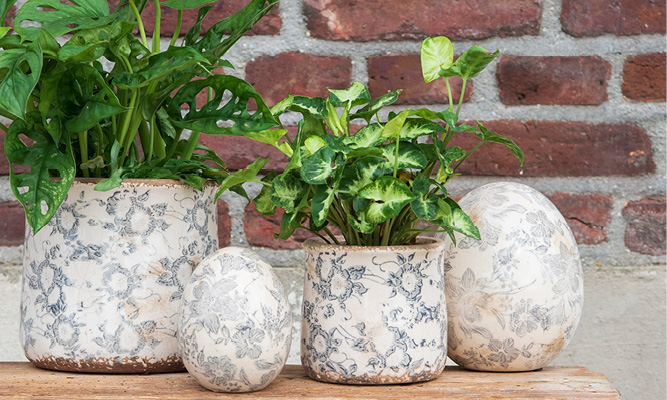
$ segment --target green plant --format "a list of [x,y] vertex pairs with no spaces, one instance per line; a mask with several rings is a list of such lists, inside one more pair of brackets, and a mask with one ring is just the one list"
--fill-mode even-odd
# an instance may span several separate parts
[[[289,163],[282,174],[271,173],[263,179],[264,186],[254,201],[259,212],[270,215],[279,207],[285,210],[277,237],[287,239],[297,229],[307,229],[328,242],[339,243],[330,226],[338,228],[346,244],[372,246],[410,244],[420,234],[426,232],[446,232],[454,239],[454,231],[479,239],[479,232],[467,215],[448,194],[445,185],[455,176],[460,165],[485,142],[503,143],[523,164],[523,153],[512,140],[491,131],[478,121],[475,126],[459,123],[458,118],[467,80],[479,74],[499,53],[490,53],[478,46],[473,46],[454,61],[452,44],[446,37],[428,38],[423,42],[421,52],[423,74],[427,84],[441,76],[447,81],[449,108],[438,113],[425,108],[389,114],[383,123],[378,113],[382,108],[395,102],[401,91],[391,92],[373,100],[363,83],[355,82],[348,90],[331,90],[328,98],[289,96],[271,109],[277,118],[287,110],[303,114],[294,141],[280,142],[285,130],[268,131],[277,133],[270,140],[264,135],[262,141],[273,144],[289,156]],[[469,152],[449,144],[455,134],[476,134],[480,142]],[[460,100],[455,110],[448,79],[452,76],[459,76],[464,80]],[[366,125],[353,134],[350,127],[352,120],[365,120]],[[424,221],[425,226],[418,226],[419,221]]]
[[[5,151],[10,163],[10,182],[15,195],[24,206],[29,223],[35,232],[48,223],[65,197],[75,177],[106,178],[95,187],[100,191],[116,187],[126,178],[163,178],[180,179],[199,189],[207,179],[223,184],[217,195],[229,188],[245,196],[241,183],[257,179],[257,173],[267,161],[259,159],[244,170],[229,175],[223,161],[211,150],[198,143],[200,133],[238,135],[262,131],[279,125],[260,96],[247,82],[233,76],[213,74],[213,68],[233,66],[223,58],[226,52],[263,16],[274,6],[277,0],[253,0],[243,9],[202,32],[202,22],[211,8],[212,0],[155,0],[155,31],[149,44],[141,14],[148,0],[125,0],[112,13],[106,0],[74,0],[64,3],[59,0],[28,0],[17,13],[13,27],[0,27],[0,115],[12,121],[10,127],[0,126],[6,132]],[[160,48],[161,7],[177,9],[177,27],[166,51]],[[199,8],[196,21],[179,41],[183,9]],[[5,15],[14,0],[1,0],[0,14]],[[16,165],[27,165],[28,172],[17,172]],[[196,104],[200,92],[207,100],[202,104]]]

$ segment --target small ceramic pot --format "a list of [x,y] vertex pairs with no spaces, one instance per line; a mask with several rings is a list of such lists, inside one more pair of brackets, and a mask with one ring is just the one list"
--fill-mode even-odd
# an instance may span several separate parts
[[201,262],[193,274],[185,289],[179,321],[179,345],[185,365],[190,373],[206,388],[218,392],[247,392],[261,390],[272,382],[278,375],[286,362],[290,350],[292,321],[288,300],[282,284],[268,263],[248,249],[237,247],[228,247],[218,251]]
[[481,237],[479,241],[459,236],[457,246],[449,241],[445,258],[446,289],[449,319],[449,357],[461,366],[469,369],[487,371],[525,371],[539,369],[554,361],[572,338],[582,313],[583,301],[583,274],[577,245],[568,224],[558,210],[544,195],[526,185],[508,182],[500,182],[486,185],[473,190],[458,203],[479,229]]
[[444,241],[432,238],[423,238],[414,246],[370,247],[331,245],[323,243],[320,239],[309,239],[303,244],[307,254],[304,292],[301,349],[301,361],[309,377],[320,381],[356,384],[387,384],[425,381],[437,378],[444,369],[446,360],[446,309],[444,291],[443,260]]
[[37,367],[60,370],[111,373],[145,373],[183,370],[183,365],[178,350],[176,335],[177,316],[184,287],[197,263],[218,248],[216,207],[214,200],[216,186],[208,183],[202,192],[177,181],[165,180],[126,180],[121,187],[105,192],[94,191],[96,180],[82,179],[74,182],[66,199],[48,225],[35,234],[28,227],[25,241],[20,336],[26,357]]

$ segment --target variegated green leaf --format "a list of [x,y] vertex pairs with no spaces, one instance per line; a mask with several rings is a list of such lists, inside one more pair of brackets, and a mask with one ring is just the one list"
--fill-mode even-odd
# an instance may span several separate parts
[[[400,142],[398,152],[398,169],[405,169],[410,168],[421,169],[426,167],[428,163],[427,155],[417,146],[408,142]],[[389,164],[394,165],[396,158],[395,152],[396,150],[396,143],[390,143],[390,144],[382,147],[384,157],[388,160]]]
[[265,177],[260,180],[263,182],[271,184],[269,185],[263,185],[261,191],[253,201],[257,210],[264,215],[274,215],[276,208],[276,206],[271,199],[272,183],[275,178],[276,178],[277,174],[275,171],[270,171]]
[[407,118],[400,131],[400,140],[411,140],[422,136],[445,132],[445,129],[439,124],[423,118]]
[[270,194],[271,199],[275,205],[282,208],[287,212],[293,212],[300,203],[303,196],[304,186],[302,180],[290,173],[284,173],[273,180],[273,188]]
[[398,138],[405,122],[406,118],[410,115],[411,111],[409,109],[401,112],[385,124],[382,134],[382,137],[386,139],[393,139]]
[[325,184],[327,179],[333,174],[337,165],[333,165],[336,160],[336,153],[328,146],[326,147],[322,147],[304,162],[301,168],[301,175],[304,181],[310,184]]
[[375,228],[375,224],[369,223],[365,218],[365,214],[361,213],[356,218],[350,214],[347,215],[347,221],[350,226],[355,230],[359,232],[368,234],[374,232]]
[[438,37],[427,38],[422,42],[420,54],[421,56],[421,60],[422,72],[425,82],[428,83],[438,78],[440,70],[446,70],[452,66],[453,60],[454,49],[450,40],[443,36]]
[[335,90],[329,89],[330,95],[330,102],[335,106],[346,106],[351,103],[351,106],[356,106],[367,103],[372,99],[365,85],[359,82],[354,82],[350,88],[343,90]]
[[344,168],[343,177],[340,184],[340,190],[348,193],[341,193],[341,198],[346,201],[350,201],[355,197],[359,190],[368,185],[382,176],[391,172],[391,167],[386,160],[380,157],[374,157],[372,156],[359,159]]
[[325,118],[327,112],[327,108],[326,106],[327,100],[323,98],[318,97],[293,96],[292,102],[289,108],[290,110],[298,112],[307,113],[311,115],[316,118]]
[[393,104],[397,99],[402,90],[398,90],[396,91],[390,92],[380,97],[373,100],[362,108],[359,109],[350,116],[350,119],[353,120],[357,118],[361,118],[365,120],[368,124],[373,116],[378,112],[385,106]]
[[384,142],[386,139],[382,137],[383,128],[379,123],[374,123],[361,128],[354,135],[345,137],[342,142],[347,145],[352,149],[374,147]]
[[405,183],[391,176],[383,176],[360,190],[359,197],[371,200],[371,203],[364,212],[366,220],[371,223],[381,223],[398,215],[402,208],[407,204],[414,199],[414,196]]
[[310,136],[305,140],[304,144],[306,149],[310,155],[314,154],[316,151],[325,146],[327,146],[327,142],[319,136]]

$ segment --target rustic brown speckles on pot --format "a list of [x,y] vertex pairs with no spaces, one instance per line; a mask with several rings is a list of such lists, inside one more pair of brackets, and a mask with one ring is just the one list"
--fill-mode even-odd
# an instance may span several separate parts
[[40,368],[52,370],[93,373],[114,373],[121,374],[130,373],[134,374],[139,373],[156,373],[179,372],[186,370],[179,356],[171,356],[165,359],[156,360],[137,357],[95,358],[80,360],[67,359],[51,356],[37,359],[29,359],[33,364]]
[[378,376],[347,377],[333,372],[325,373],[316,373],[310,369],[305,368],[307,375],[311,378],[323,382],[362,385],[404,384],[429,381],[438,378],[442,372],[442,368],[431,368],[415,374],[406,373],[400,375],[390,376],[386,375]]

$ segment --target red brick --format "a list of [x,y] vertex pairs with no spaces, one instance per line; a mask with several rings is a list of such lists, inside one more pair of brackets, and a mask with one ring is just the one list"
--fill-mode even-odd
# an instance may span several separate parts
[[607,100],[607,84],[611,74],[611,64],[599,57],[528,57],[510,56],[501,59],[497,69],[497,78],[501,103],[509,105],[532,105],[536,104],[555,105],[599,105]]
[[497,36],[539,35],[543,0],[506,0],[502,1],[490,0],[451,1],[431,0],[396,0],[374,1],[339,0],[304,0],[304,12],[307,18],[307,26],[312,36],[320,39],[361,41],[384,40],[407,40],[422,39],[428,36],[444,35],[454,39],[479,39]]
[[665,1],[647,0],[562,0],[561,24],[566,33],[576,37],[593,36],[598,36],[609,33],[619,35],[658,34],[666,32],[665,15]]
[[625,243],[628,249],[634,252],[650,255],[659,256],[666,254],[666,202],[664,196],[653,196],[637,201],[630,201],[626,203],[622,212],[627,224],[625,232]]
[[12,5],[5,18],[5,25],[3,26],[13,26],[14,19],[16,14],[16,6],[14,5]]
[[[230,16],[243,8],[249,2],[246,0],[228,0],[224,1],[218,1],[206,16],[202,24],[202,31],[205,32],[213,25],[223,19]],[[256,24],[247,34],[250,35],[278,35],[282,26],[282,21],[279,13],[278,4]],[[177,19],[177,11],[167,7],[162,7],[161,30],[161,36],[166,37],[171,37],[175,30]],[[152,35],[155,27],[155,10],[153,2],[149,0],[142,14],[142,19],[146,32],[148,36]],[[187,31],[196,21],[198,13],[197,9],[183,10],[183,15],[181,31],[181,36],[185,35]],[[118,3],[118,0],[110,0],[110,4],[112,11]]]
[[[4,151],[4,140],[6,135],[4,131],[0,130],[0,175],[9,175],[9,162],[6,157]],[[15,173],[24,173],[30,170],[27,166],[18,165],[20,166],[15,166]]]
[[274,105],[289,94],[302,95],[312,97],[317,96],[328,97],[328,89],[344,89],[349,87],[351,83],[352,64],[350,59],[345,57],[332,57],[292,52],[271,56],[262,56],[246,65],[246,80],[254,86],[269,106]]
[[[443,104],[448,102],[446,84],[443,78],[425,85],[422,74],[419,54],[373,56],[368,59],[369,91],[373,97],[378,97],[388,92],[400,89],[404,89],[395,104]],[[454,76],[450,81],[454,103],[457,103],[461,93],[462,79]],[[472,80],[468,80],[466,88],[466,92],[464,96],[464,102],[469,101],[472,95]]]
[[[653,160],[651,142],[645,131],[639,127],[631,124],[593,124],[581,122],[541,121],[530,121],[526,122],[502,120],[483,122],[487,128],[512,139],[519,145],[525,154],[523,176],[559,177],[600,176],[633,176],[649,174],[655,172],[655,165]],[[465,174],[486,175],[517,176],[521,175],[519,163],[513,155],[502,145],[494,143],[486,143],[465,161],[459,171]],[[469,150],[479,141],[472,134],[459,134],[452,143]]]
[[230,246],[231,242],[231,227],[232,223],[227,203],[219,199],[217,202],[218,234],[219,244],[220,248]]
[[607,242],[607,234],[606,229],[611,222],[611,214],[613,206],[613,197],[608,195],[596,194],[551,193],[550,193],[545,195],[550,199],[563,215],[567,221],[571,229],[578,244],[587,244],[589,245]]
[[623,70],[623,78],[622,91],[624,96],[627,100],[634,101],[648,102],[655,101],[666,101],[666,95],[667,79],[666,56],[664,52],[657,54],[649,54],[636,56],[627,58]]
[[23,208],[20,203],[16,201],[12,201],[13,202],[0,203],[0,246],[16,246],[24,244],[25,224],[25,216]]
[[315,235],[303,229],[298,229],[290,239],[284,240],[274,238],[273,233],[280,233],[280,224],[284,212],[279,208],[273,216],[266,216],[258,212],[253,204],[249,204],[246,208],[243,218],[244,228],[247,240],[251,246],[268,247],[274,249],[296,249],[301,248],[303,242],[307,239]]

